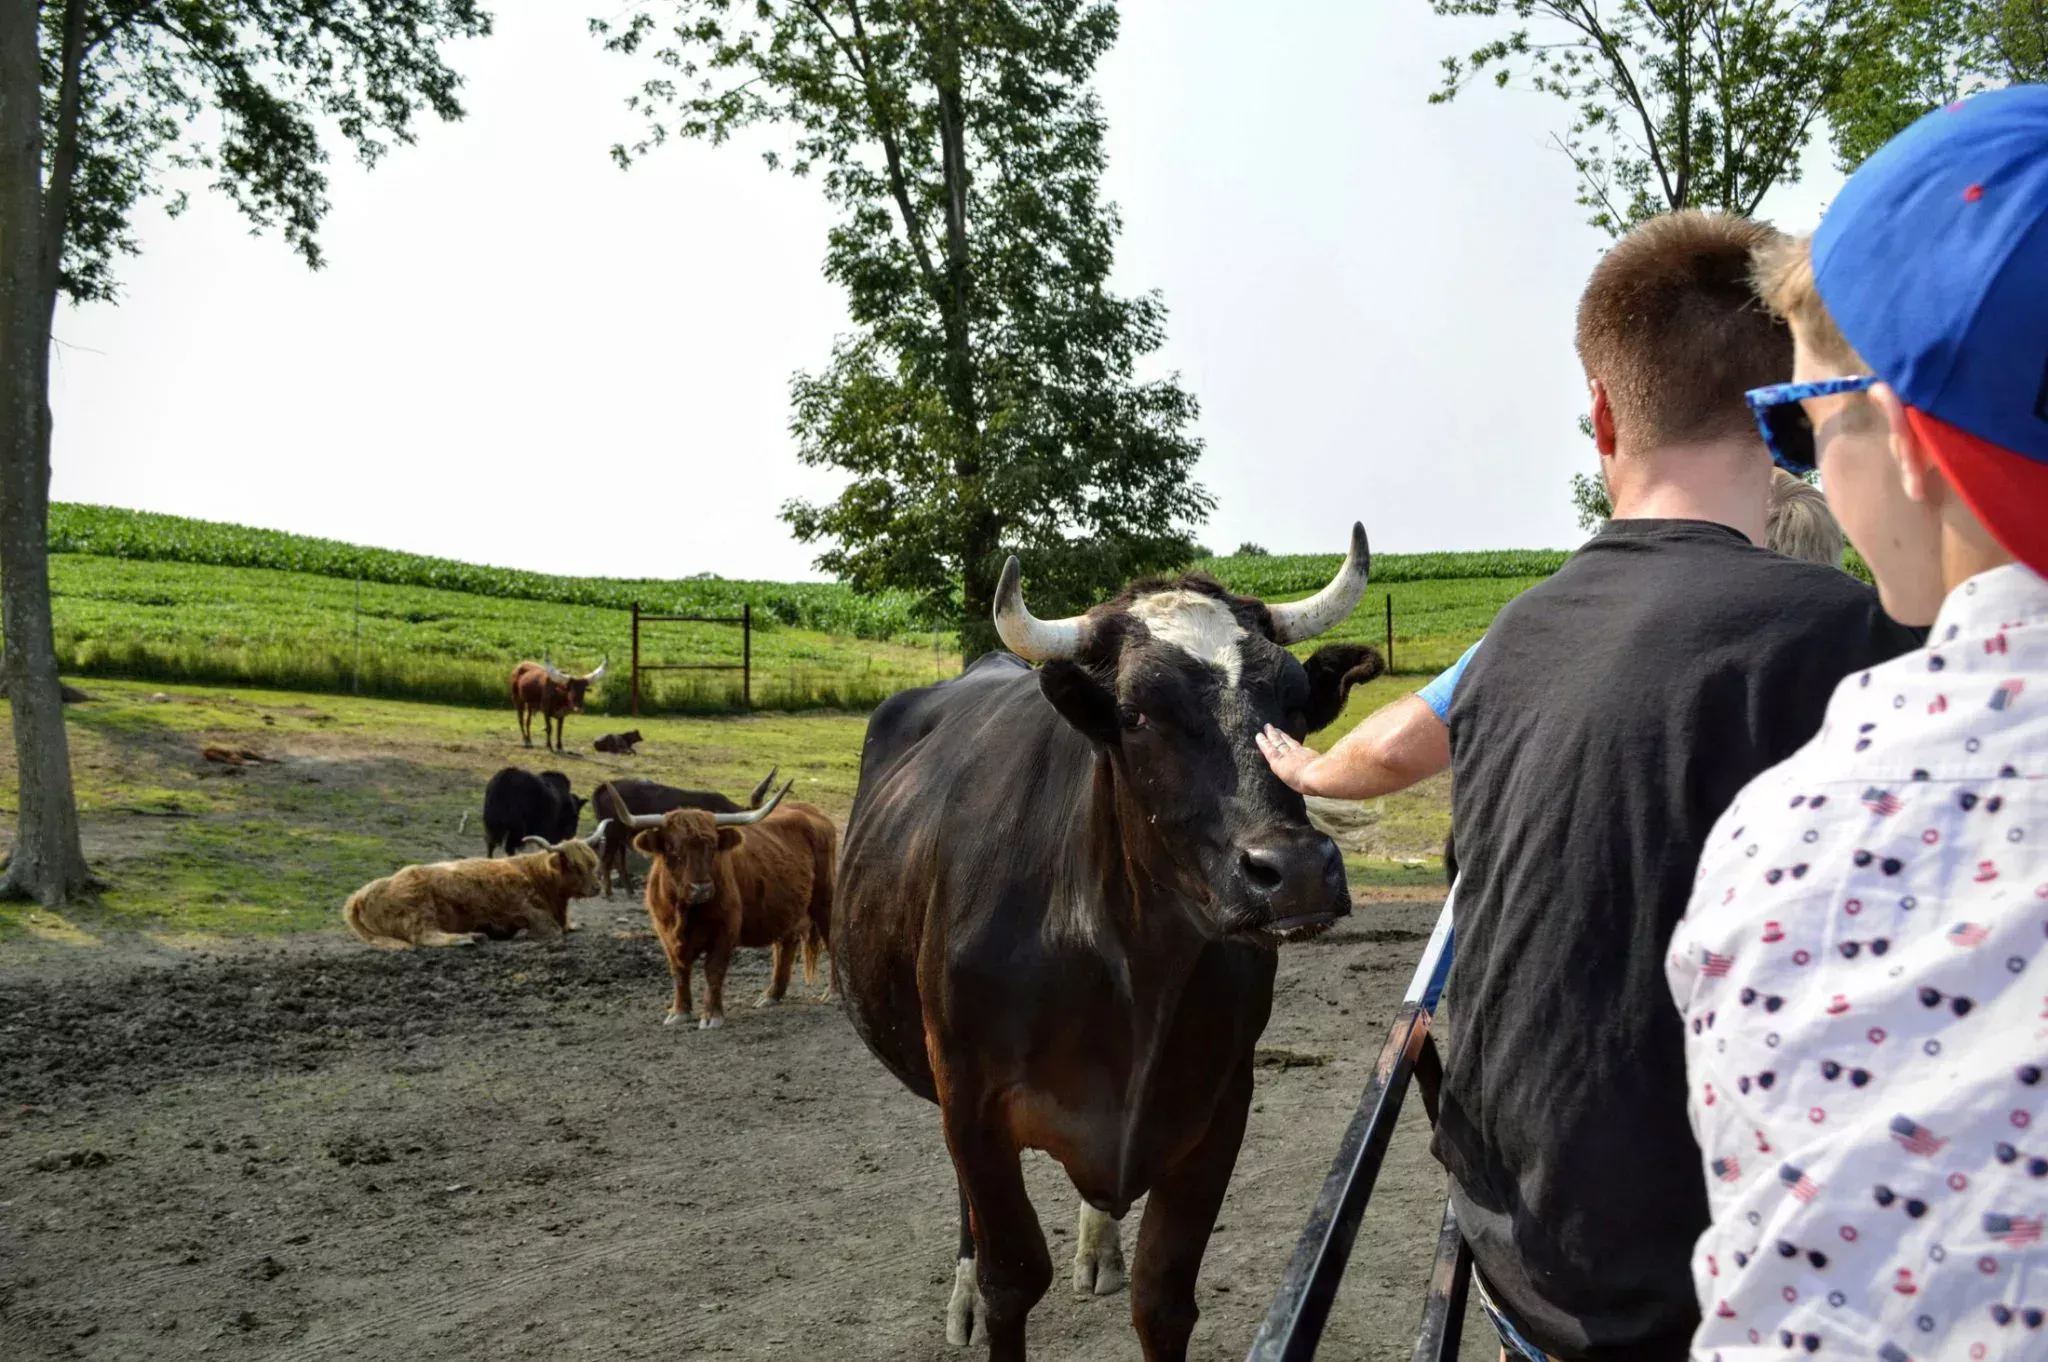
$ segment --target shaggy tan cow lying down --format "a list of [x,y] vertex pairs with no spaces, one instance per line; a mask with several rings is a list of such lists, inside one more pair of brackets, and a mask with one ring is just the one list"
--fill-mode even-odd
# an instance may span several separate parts
[[523,930],[538,938],[557,937],[568,929],[568,902],[599,893],[598,867],[608,822],[588,841],[573,839],[549,846],[532,837],[524,845],[539,848],[507,859],[467,859],[408,867],[364,886],[348,898],[343,911],[348,927],[367,943],[387,949],[474,944],[486,939],[508,939]]

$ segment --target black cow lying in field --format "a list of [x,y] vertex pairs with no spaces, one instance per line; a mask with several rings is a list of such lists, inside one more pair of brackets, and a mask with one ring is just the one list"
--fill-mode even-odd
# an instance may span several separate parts
[[596,751],[610,754],[633,755],[635,746],[643,740],[641,733],[636,729],[624,733],[606,734],[595,741],[593,745]]
[[1133,1268],[1133,1316],[1146,1362],[1183,1360],[1197,1315],[1195,1281],[1243,1136],[1253,1090],[1253,1048],[1270,1015],[1279,943],[1316,932],[1350,910],[1339,849],[1309,824],[1303,799],[1274,777],[1253,741],[1268,722],[1299,739],[1337,717],[1349,688],[1382,670],[1373,648],[1337,643],[1301,660],[1288,649],[1341,623],[1367,582],[1366,535],[1355,527],[1348,561],[1315,598],[1267,606],[1200,575],[1144,582],[1074,620],[1036,620],[1025,607],[1013,558],[996,591],[996,626],[1014,655],[988,655],[957,679],[896,695],[873,712],[839,873],[830,935],[835,976],[864,1043],[911,1091],[936,1104],[958,1180],[962,1217],[948,1340],[963,1344],[982,1323],[993,1362],[1023,1359],[1026,1315],[1052,1282],[1052,1261],[1020,1168],[1020,1150],[1040,1148],[1061,1164],[1083,1201],[1073,1272],[1075,1290],[1101,1295],[1124,1279],[1117,1221],[1149,1192]]
[[567,776],[558,771],[537,774],[517,767],[505,767],[492,777],[485,788],[483,818],[486,835],[486,856],[492,856],[502,846],[508,854],[517,854],[526,838],[537,837],[551,845],[574,837],[586,801],[573,793]]
[[[620,778],[601,785],[594,794],[593,809],[598,820],[614,819],[624,826],[633,826],[629,816],[662,815],[674,809],[688,808],[728,814],[760,808],[778,773],[774,769],[754,788],[745,807],[718,792],[682,789],[635,778]],[[605,898],[612,898],[612,878],[615,873],[628,895],[636,891],[627,862],[632,838],[619,838],[609,841],[600,873]]]

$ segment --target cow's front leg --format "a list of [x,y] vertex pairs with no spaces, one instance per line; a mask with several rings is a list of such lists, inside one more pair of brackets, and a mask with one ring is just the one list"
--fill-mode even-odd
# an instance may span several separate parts
[[692,963],[688,948],[682,940],[680,923],[664,923],[658,917],[655,926],[671,969],[673,984],[673,995],[670,1007],[664,1019],[664,1025],[688,1022],[691,1016]]
[[1254,1084],[1249,1053],[1242,1058],[1216,1108],[1212,1123],[1201,1142],[1152,1186],[1140,1229],[1133,1283],[1133,1319],[1146,1362],[1182,1362],[1199,1311],[1195,1299],[1196,1278],[1241,1146]]
[[1019,1156],[1007,1130],[986,1126],[973,1096],[956,1090],[940,1093],[948,1143],[971,1210],[978,1282],[992,1362],[1024,1362],[1027,1315],[1049,1288],[1054,1273],[1040,1223],[1025,1189]]
[[707,985],[704,1014],[699,1024],[700,1029],[712,1029],[722,1027],[725,1023],[723,1004],[724,983],[733,948],[733,942],[729,936],[721,934],[712,944],[707,954],[705,971]]

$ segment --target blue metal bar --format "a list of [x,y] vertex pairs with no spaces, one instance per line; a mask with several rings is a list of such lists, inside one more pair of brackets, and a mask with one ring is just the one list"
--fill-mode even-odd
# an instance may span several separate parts
[[1248,1362],[1305,1362],[1314,1357],[1392,1135],[1418,1054],[1429,1034],[1434,1009],[1441,995],[1451,959],[1454,888],[1444,907],[1311,1213],[1269,1312],[1248,1353]]

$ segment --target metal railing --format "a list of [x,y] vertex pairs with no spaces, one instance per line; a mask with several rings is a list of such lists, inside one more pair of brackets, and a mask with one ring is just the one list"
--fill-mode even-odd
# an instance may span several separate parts
[[[1315,1357],[1412,1078],[1419,1083],[1430,1122],[1435,1125],[1442,1063],[1429,1032],[1452,958],[1455,887],[1447,899],[1314,1206],[1272,1304],[1248,1354],[1248,1362],[1304,1362]],[[1418,1362],[1447,1362],[1457,1358],[1472,1264],[1454,1213],[1447,1203],[1414,1358]]]

